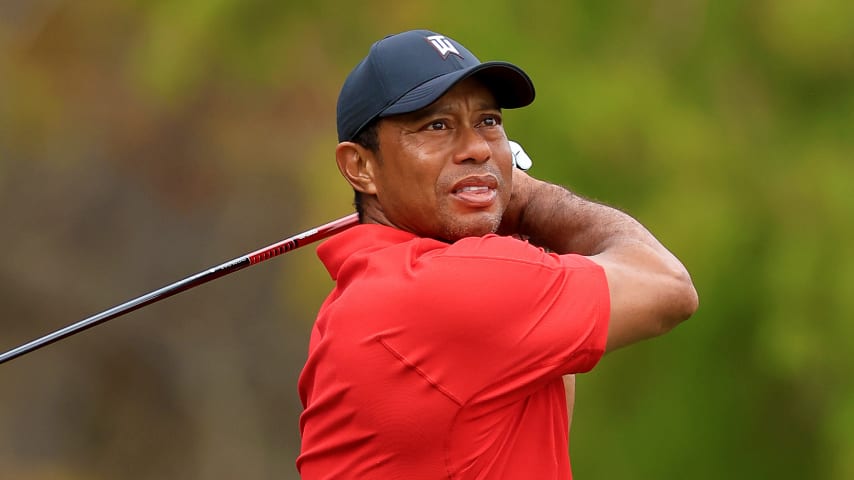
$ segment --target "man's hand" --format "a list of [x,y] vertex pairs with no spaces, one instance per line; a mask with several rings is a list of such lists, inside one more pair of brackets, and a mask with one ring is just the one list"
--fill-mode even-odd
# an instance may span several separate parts
[[503,215],[501,224],[498,233],[502,235],[521,235],[520,228],[521,220],[525,209],[533,192],[536,188],[536,180],[525,172],[519,169],[514,169],[512,178],[513,186],[511,197],[509,204]]

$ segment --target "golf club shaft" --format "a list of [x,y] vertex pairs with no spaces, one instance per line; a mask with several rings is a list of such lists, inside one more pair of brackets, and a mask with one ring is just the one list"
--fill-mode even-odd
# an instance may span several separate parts
[[229,261],[133,299],[29,342],[0,355],[0,364],[112,319],[213,280],[319,240],[326,238],[358,224],[358,214],[354,213]]

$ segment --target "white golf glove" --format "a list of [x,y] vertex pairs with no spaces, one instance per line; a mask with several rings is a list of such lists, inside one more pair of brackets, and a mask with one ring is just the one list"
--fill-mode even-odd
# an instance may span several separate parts
[[532,161],[520,145],[516,142],[512,141],[508,141],[510,146],[513,160],[513,165],[521,170],[526,171],[530,169],[532,165]]

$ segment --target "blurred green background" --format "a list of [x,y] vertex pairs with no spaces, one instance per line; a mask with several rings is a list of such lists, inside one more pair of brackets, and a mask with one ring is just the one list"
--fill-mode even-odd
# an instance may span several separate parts
[[[2,0],[0,4],[0,252],[0,347],[3,351],[153,289],[350,212],[351,192],[334,167],[336,95],[345,76],[373,41],[389,33],[426,26],[459,40],[485,60],[504,59],[522,66],[533,77],[539,97],[531,107],[506,113],[506,129],[536,161],[532,173],[631,212],[688,265],[701,296],[701,310],[671,334],[606,356],[593,372],[579,377],[571,449],[576,479],[854,479],[854,138],[854,3],[842,0],[698,0],[401,2],[392,0],[291,2],[248,0],[132,1]],[[295,478],[300,405],[295,391],[314,314],[331,285],[311,246],[173,298],[0,366],[0,476],[14,479]]]

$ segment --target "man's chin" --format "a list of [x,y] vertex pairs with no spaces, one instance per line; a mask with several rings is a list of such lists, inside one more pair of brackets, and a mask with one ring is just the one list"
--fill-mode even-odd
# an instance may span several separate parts
[[491,216],[486,218],[478,219],[478,221],[459,222],[446,228],[445,238],[449,241],[454,242],[463,238],[472,237],[479,237],[496,232],[500,224],[500,217],[496,218]]

